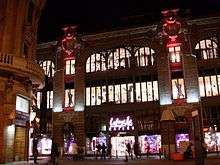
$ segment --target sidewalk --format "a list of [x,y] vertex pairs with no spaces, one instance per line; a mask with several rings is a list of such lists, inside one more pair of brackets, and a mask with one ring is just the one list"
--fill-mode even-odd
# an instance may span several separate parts
[[[195,160],[174,161],[172,160],[159,160],[151,159],[147,160],[145,159],[139,160],[141,159],[134,160],[130,160],[129,158],[128,162],[125,162],[123,158],[119,159],[115,159],[97,160],[93,158],[87,158],[86,160],[82,161],[74,161],[67,158],[65,158],[59,160],[59,165],[195,165]],[[204,165],[220,165],[220,157],[216,158],[217,157],[211,157],[213,158],[209,158],[205,159],[205,161]],[[34,165],[33,160],[28,161],[30,162],[25,161],[9,163],[3,165]],[[51,164],[53,163],[49,162],[49,158],[47,159],[42,159],[38,160],[38,164],[41,165],[53,165]]]

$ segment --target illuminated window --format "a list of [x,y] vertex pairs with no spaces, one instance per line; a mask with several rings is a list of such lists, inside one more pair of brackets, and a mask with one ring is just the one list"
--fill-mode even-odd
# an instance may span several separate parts
[[75,90],[73,89],[66,89],[65,92],[65,107],[73,107],[75,102],[74,103],[75,94]]
[[108,69],[114,69],[123,68],[130,67],[130,63],[129,58],[131,55],[129,51],[127,49],[123,48],[118,48],[116,49],[112,52],[110,54],[108,60]]
[[134,89],[133,84],[128,84],[128,89],[127,87],[128,93],[127,91],[128,98],[128,102],[134,102]]
[[199,81],[200,96],[203,97],[215,96],[219,95],[220,83],[220,77],[219,75],[215,76],[217,75],[213,75],[211,76],[199,77],[198,81]]
[[172,89],[173,99],[180,99],[185,98],[185,94],[184,81],[183,79],[172,79]]
[[73,60],[66,60],[66,68],[65,69],[66,75],[70,75],[75,74],[75,59],[71,59]]
[[106,70],[105,59],[103,55],[99,53],[95,53],[97,54],[93,54],[87,59],[86,66],[86,71],[87,73],[92,72],[100,71],[104,71]]
[[199,59],[200,59],[200,58],[205,60],[208,59],[213,59],[218,57],[218,55],[217,51],[218,47],[215,41],[214,42],[214,37],[213,40],[208,39],[199,41],[199,43],[197,44],[195,48],[196,50],[196,54]]
[[90,100],[91,97],[90,92],[90,87],[87,87],[86,90],[86,106],[90,106],[91,105]]
[[53,108],[53,91],[47,91],[47,109],[52,108]]
[[40,62],[40,66],[44,69],[45,75],[47,75],[49,77],[53,77],[54,75],[54,63],[50,60],[46,60],[48,61],[43,61],[41,64]]
[[203,77],[199,77],[199,84],[200,96],[203,97],[205,96],[205,89]]
[[155,60],[154,58],[154,54],[155,54],[154,50],[149,48],[150,47],[143,47],[139,49],[138,49],[136,53],[135,54],[136,59],[138,67],[139,66],[145,66],[154,65]]
[[[108,98],[108,102],[113,102],[117,104],[130,103],[134,102],[134,88],[132,83],[128,83],[130,84],[124,84],[108,85],[108,97],[107,94],[106,86],[91,87],[87,87],[86,90],[86,106],[100,105],[105,102],[107,102],[107,98]],[[154,82],[148,81],[150,82],[141,82],[135,83],[136,90],[136,101],[139,102],[155,101],[159,99],[158,92],[158,85],[157,81],[152,81]]]
[[179,62],[181,61],[180,50],[180,46],[175,46],[177,47],[169,47],[168,50],[170,58],[170,62],[174,63]]
[[37,92],[37,108],[40,109],[40,105],[42,100],[42,92]]

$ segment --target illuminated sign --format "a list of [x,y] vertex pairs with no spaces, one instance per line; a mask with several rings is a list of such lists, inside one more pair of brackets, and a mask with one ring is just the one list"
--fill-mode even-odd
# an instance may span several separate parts
[[130,116],[127,116],[127,117],[123,119],[115,118],[111,117],[110,119],[109,126],[109,131],[121,131],[130,130],[134,130],[134,127],[132,119],[131,120]]

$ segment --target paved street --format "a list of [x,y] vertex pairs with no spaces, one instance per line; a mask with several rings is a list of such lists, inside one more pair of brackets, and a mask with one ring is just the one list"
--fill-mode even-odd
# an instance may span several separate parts
[[[128,162],[125,162],[123,159],[119,160],[93,160],[93,159],[81,161],[76,161],[64,159],[59,161],[59,165],[194,165],[196,161],[192,160],[176,161],[170,160],[172,161],[164,160],[128,160]],[[205,165],[220,165],[220,158],[209,158],[205,160]],[[28,162],[18,162],[8,163],[4,165],[34,165],[33,161],[32,160]],[[38,164],[47,165],[52,165],[52,163],[48,162],[48,159],[41,159],[43,160],[38,160]]]

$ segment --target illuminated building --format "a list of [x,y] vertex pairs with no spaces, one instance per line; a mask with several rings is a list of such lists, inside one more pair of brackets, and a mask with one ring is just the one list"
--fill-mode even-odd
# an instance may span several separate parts
[[27,0],[17,1],[0,1],[0,122],[1,120],[0,129],[0,163],[15,161],[28,160],[28,146],[30,122],[30,115],[33,119],[34,99],[35,101],[34,93],[36,90],[42,88],[44,84],[44,74],[43,70],[36,62],[36,38],[38,22],[41,12],[45,2],[44,0],[36,0],[31,1]]
[[[114,156],[124,155],[123,143],[139,141],[142,151],[146,153],[146,146],[150,145],[152,153],[158,153],[159,149],[163,152],[183,152],[189,141],[193,141],[194,137],[192,125],[194,112],[202,110],[203,118],[203,127],[208,128],[214,125],[220,126],[218,122],[220,118],[219,103],[220,88],[219,29],[220,17],[212,17],[189,20],[179,18],[176,10],[162,12],[163,16],[162,21],[155,25],[149,25],[133,28],[122,29],[87,35],[77,35],[75,27],[67,27],[63,29],[65,33],[62,40],[38,45],[37,54],[38,61],[45,63],[45,71],[52,65],[55,75],[50,77],[51,87],[47,95],[53,95],[53,99],[47,98],[49,104],[53,101],[50,108],[53,112],[50,123],[53,124],[53,136],[60,146],[64,146],[67,136],[77,142],[79,146],[85,147],[86,154],[92,154],[98,141],[108,144],[111,139],[113,143]],[[117,145],[122,148],[116,149]],[[164,121],[172,121],[168,123]]]

